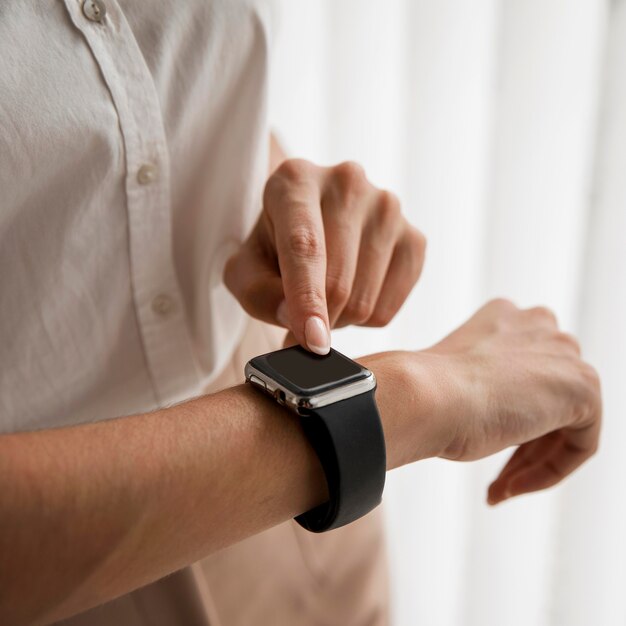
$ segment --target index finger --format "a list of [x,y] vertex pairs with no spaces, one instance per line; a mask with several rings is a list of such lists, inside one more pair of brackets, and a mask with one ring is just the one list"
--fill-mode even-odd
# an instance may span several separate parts
[[314,177],[307,173],[303,164],[286,161],[269,181],[264,194],[265,208],[272,224],[279,267],[285,296],[290,328],[300,344],[317,354],[327,354],[330,348],[330,339],[328,313],[326,299],[326,249],[319,188]]

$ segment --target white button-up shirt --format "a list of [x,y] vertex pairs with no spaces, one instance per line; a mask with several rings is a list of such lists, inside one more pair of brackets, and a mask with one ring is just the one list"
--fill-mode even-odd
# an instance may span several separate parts
[[266,115],[269,9],[261,0],[207,0],[140,2],[133,0],[2,0],[0,11],[0,432],[39,428],[129,414],[172,403],[197,394],[225,365],[244,327],[244,314],[221,282],[224,261],[250,229],[258,211],[267,167],[268,133]]

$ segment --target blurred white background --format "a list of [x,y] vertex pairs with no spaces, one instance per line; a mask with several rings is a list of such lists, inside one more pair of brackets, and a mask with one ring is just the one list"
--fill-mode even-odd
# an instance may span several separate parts
[[352,329],[335,334],[335,345],[352,355],[392,348],[423,347],[435,341],[465,319],[488,298],[506,295],[522,307],[545,303],[556,311],[564,327],[580,336],[585,355],[599,370],[604,384],[605,424],[600,454],[561,487],[490,509],[485,503],[486,488],[510,452],[472,465],[433,460],[392,472],[385,497],[391,558],[395,626],[626,625],[626,420],[626,44],[626,2],[601,0],[314,0],[283,0],[276,35],[270,112],[273,125],[291,155],[329,164],[350,158],[362,163],[373,182],[398,192],[408,218],[429,237],[427,264],[421,281],[397,319],[385,330]]

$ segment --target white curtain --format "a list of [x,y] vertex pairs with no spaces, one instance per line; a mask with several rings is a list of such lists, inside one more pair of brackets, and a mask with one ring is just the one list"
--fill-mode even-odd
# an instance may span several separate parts
[[432,459],[390,474],[385,500],[392,567],[394,624],[398,626],[626,625],[626,92],[626,2],[600,0],[326,0],[282,0],[275,47],[270,111],[274,127],[291,154],[326,164],[351,159],[362,163],[373,182],[398,192],[407,217],[429,237],[425,274],[395,322],[383,330],[350,329],[336,333],[333,342],[351,356],[384,349],[428,346],[461,322],[489,297],[507,296],[523,307],[544,303],[556,311],[564,328],[580,336],[585,356],[599,369],[604,387],[605,425],[599,455],[559,488],[491,508],[484,503],[486,488],[509,453],[468,465]]

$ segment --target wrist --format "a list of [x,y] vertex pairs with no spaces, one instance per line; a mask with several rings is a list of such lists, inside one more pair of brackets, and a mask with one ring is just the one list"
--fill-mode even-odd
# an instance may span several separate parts
[[459,438],[457,430],[454,426],[460,400],[460,388],[445,356],[428,352],[410,352],[398,351],[370,355],[358,361],[373,371],[377,379],[376,399],[384,429],[387,449],[387,470],[392,469],[415,461],[438,456],[444,456]]

